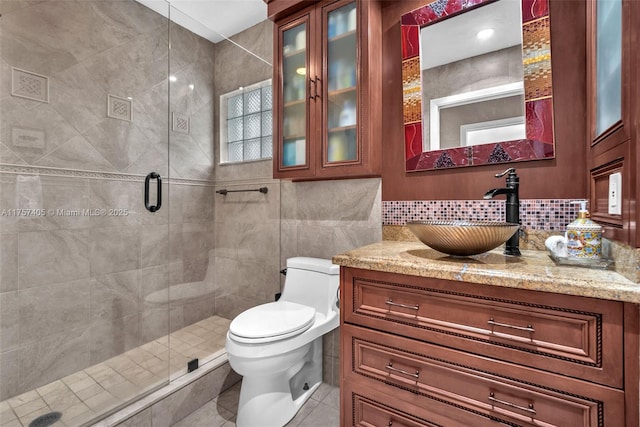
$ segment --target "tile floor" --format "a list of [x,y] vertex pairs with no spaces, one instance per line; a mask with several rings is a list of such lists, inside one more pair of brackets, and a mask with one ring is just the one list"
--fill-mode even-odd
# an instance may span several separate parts
[[[339,388],[323,383],[303,406],[296,416],[288,423],[286,427],[340,427],[339,408]],[[174,427],[234,427],[240,388],[240,382],[174,425]]]
[[63,413],[61,420],[54,424],[55,427],[71,427],[83,424],[122,405],[143,393],[167,382],[168,377],[172,379],[186,373],[186,362],[196,357],[203,361],[215,357],[224,351],[226,334],[230,320],[217,316],[213,316],[100,363],[33,390],[0,402],[0,427],[27,427],[36,417],[55,411]]

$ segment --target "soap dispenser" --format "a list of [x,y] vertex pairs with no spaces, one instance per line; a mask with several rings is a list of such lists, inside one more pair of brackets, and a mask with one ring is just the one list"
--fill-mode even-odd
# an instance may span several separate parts
[[586,208],[586,201],[579,201],[581,206],[576,220],[567,225],[566,237],[567,251],[568,258],[581,259],[600,259],[601,251],[602,227],[589,218],[589,213]]

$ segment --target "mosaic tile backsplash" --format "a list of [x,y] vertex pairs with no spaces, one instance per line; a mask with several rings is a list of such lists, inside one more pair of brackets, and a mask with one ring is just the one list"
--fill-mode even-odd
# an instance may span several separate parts
[[[383,201],[383,225],[405,225],[407,221],[428,220],[471,220],[504,221],[505,215],[505,200],[424,200],[422,201]],[[520,218],[522,226],[527,229],[565,232],[567,224],[577,218],[580,200],[570,199],[525,199],[520,201]]]

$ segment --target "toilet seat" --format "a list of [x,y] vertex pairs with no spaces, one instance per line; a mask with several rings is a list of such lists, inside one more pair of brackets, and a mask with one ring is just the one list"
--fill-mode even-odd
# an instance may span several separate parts
[[269,303],[257,306],[245,311],[233,319],[229,327],[230,336],[236,341],[244,343],[263,343],[275,341],[298,335],[310,328],[314,321],[316,312],[314,308],[287,301]]

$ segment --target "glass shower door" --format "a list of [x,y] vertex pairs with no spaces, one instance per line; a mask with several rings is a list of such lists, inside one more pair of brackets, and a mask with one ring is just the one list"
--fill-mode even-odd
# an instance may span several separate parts
[[[169,381],[169,241],[168,158],[169,36],[168,3],[155,1],[158,11],[153,11],[132,0],[91,0],[38,2],[2,1],[0,38],[0,426],[48,425],[59,418],[66,426],[86,425]],[[145,207],[145,179],[148,175],[148,193]],[[165,196],[160,207],[160,190]]]

